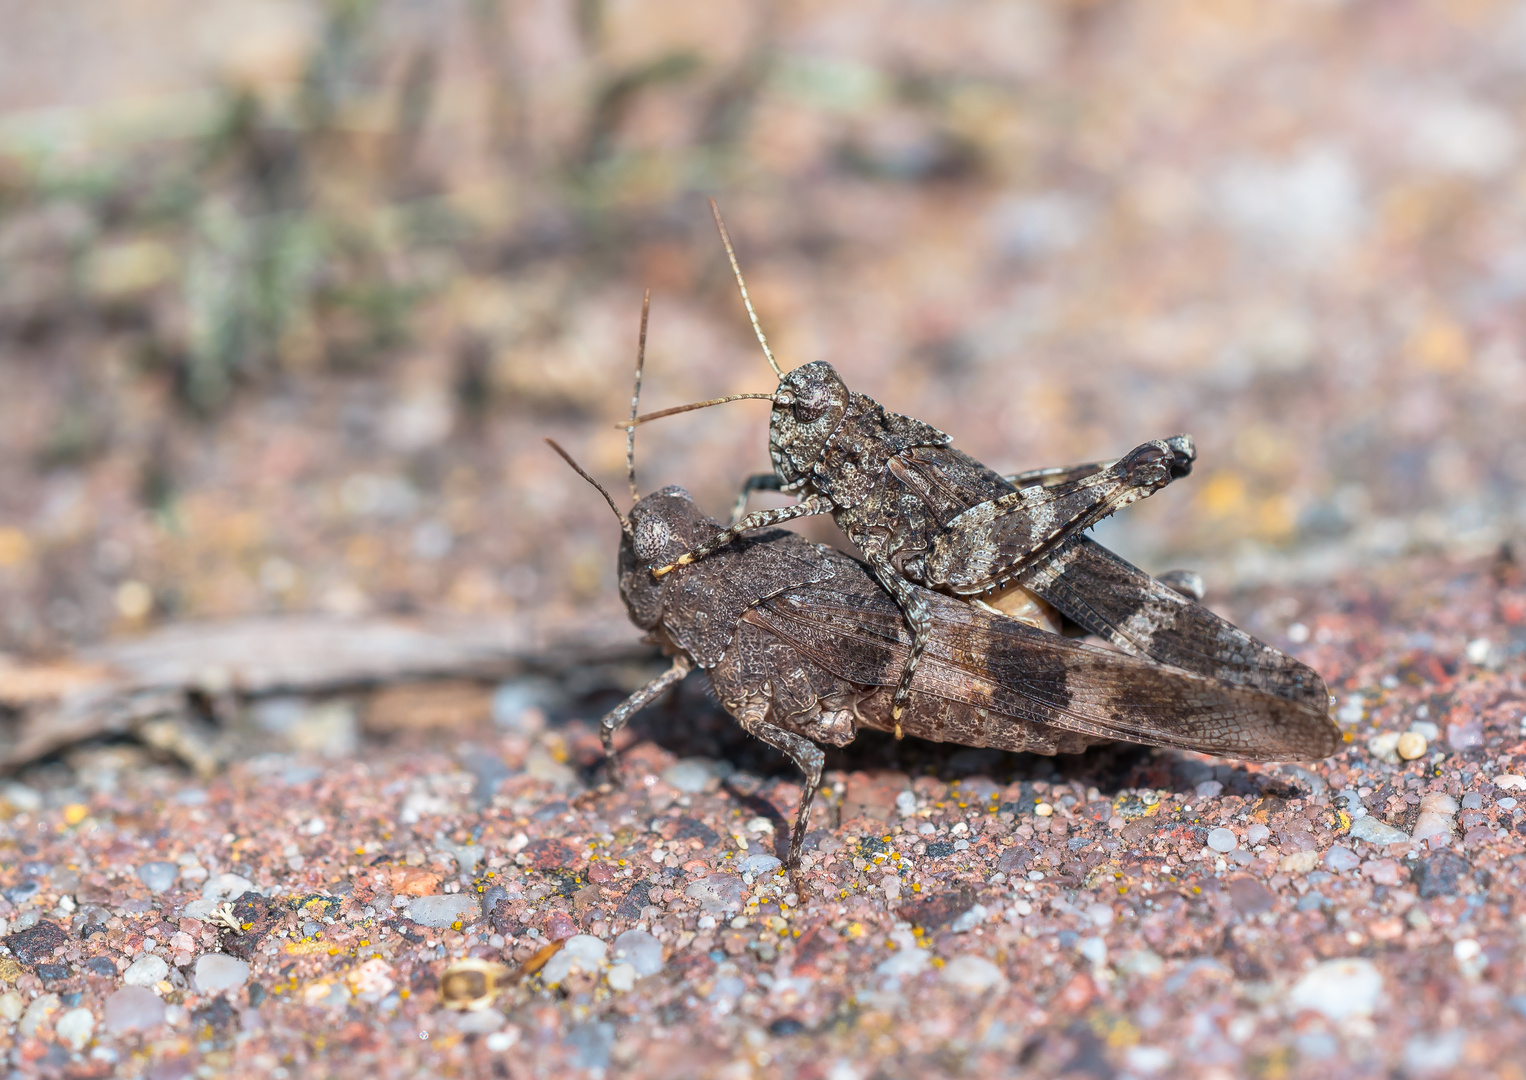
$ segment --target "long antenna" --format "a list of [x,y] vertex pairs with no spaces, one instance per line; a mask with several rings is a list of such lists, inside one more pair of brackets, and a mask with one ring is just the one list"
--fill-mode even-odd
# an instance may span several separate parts
[[647,336],[650,290],[644,292],[639,334],[638,353],[636,364],[633,394],[631,404],[630,421],[626,428],[627,436],[627,475],[633,501],[639,501],[639,494],[635,477],[634,454],[635,432],[644,365],[644,358]]
[[747,399],[763,399],[772,400],[775,396],[770,393],[741,393],[694,403],[677,406],[638,416],[633,416],[630,421],[615,424],[616,428],[626,429],[633,432],[634,426],[665,417],[733,401]]
[[714,197],[708,201],[734,274],[736,282],[757,338],[770,365],[780,379],[784,378],[784,373],[777,362],[761,328],[748,292],[732,243]]
[[545,442],[575,471],[601,494],[620,523],[622,532],[627,535],[631,535],[631,528],[628,518],[619,511],[609,492],[577,463],[557,442],[550,438],[546,438]]

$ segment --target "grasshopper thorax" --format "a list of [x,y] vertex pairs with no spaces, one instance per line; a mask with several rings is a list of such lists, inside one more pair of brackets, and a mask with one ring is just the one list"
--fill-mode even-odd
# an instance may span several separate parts
[[783,377],[774,396],[770,428],[770,453],[776,474],[787,491],[797,489],[807,481],[846,414],[850,403],[850,392],[831,365],[822,360],[797,367]]

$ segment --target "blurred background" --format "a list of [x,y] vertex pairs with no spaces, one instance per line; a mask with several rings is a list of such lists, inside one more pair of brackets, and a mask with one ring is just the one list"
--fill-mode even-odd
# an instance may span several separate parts
[[[1202,567],[1211,589],[1320,579],[1417,551],[1487,555],[1526,526],[1526,140],[1526,4],[1518,0],[975,0],[960,2],[665,0],[50,0],[0,0],[0,653],[39,656],[170,621],[277,611],[624,615],[614,594],[615,527],[602,503],[542,445],[554,435],[623,496],[623,437],[642,288],[653,289],[645,407],[774,386],[734,290],[703,199],[715,194],[727,216],[765,328],[784,365],[829,359],[855,388],[938,426],[990,466],[1014,470],[1117,455],[1146,439],[1190,431],[1201,453],[1193,476],[1102,527],[1102,539],[1151,568]],[[766,469],[766,403],[747,401],[643,427],[636,457],[642,490],[680,482],[721,515],[743,475]]]

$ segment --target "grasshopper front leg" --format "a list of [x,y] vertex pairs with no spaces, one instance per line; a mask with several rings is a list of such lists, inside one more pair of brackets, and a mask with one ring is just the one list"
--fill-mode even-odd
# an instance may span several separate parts
[[834,507],[830,500],[821,495],[813,495],[793,506],[754,512],[720,533],[705,543],[664,566],[655,568],[651,571],[654,577],[660,578],[680,567],[688,565],[729,544],[745,532],[768,527],[797,518],[830,512]]
[[1026,487],[970,508],[948,523],[946,531],[935,537],[926,557],[926,585],[960,594],[978,593],[1006,583],[1047,552],[1120,509],[1159,490],[1184,473],[1191,460],[1172,442],[1158,440],[1141,445],[1108,467],[1059,485]]
[[751,492],[764,490],[779,491],[782,483],[777,475],[772,473],[750,475],[744,482],[740,490],[729,521],[729,526],[734,527],[743,519]]
[[634,693],[601,720],[600,731],[608,772],[612,783],[617,787],[623,786],[623,778],[613,744],[614,735],[637,713],[655,700],[668,689],[682,680],[693,668],[693,661],[685,654],[681,653],[675,656],[669,669],[656,679]]

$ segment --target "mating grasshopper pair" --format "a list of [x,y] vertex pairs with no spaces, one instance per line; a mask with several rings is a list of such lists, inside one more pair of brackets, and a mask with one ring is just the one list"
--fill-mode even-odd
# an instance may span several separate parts
[[[669,488],[640,500],[626,517],[603,492],[622,524],[621,591],[633,619],[675,657],[671,669],[604,718],[606,753],[619,726],[696,666],[706,670],[724,706],[753,734],[785,752],[808,776],[789,850],[795,866],[823,759],[817,741],[844,746],[862,726],[968,745],[1051,753],[1081,750],[1091,742],[1119,739],[1260,760],[1306,760],[1329,755],[1339,744],[1324,683],[1312,669],[1244,633],[1176,589],[1152,578],[1083,535],[1085,528],[1189,472],[1195,451],[1186,435],[1145,444],[1117,461],[1003,476],[956,450],[942,432],[848,390],[832,367],[819,361],[783,374],[760,329],[724,225],[715,215],[753,327],[781,383],[773,394],[740,395],[638,417],[641,359],[627,432],[627,465],[634,498],[634,427],[645,421],[742,397],[771,399],[770,451],[775,472],[747,480],[729,528],[705,519],[682,489]],[[789,519],[829,512],[866,557],[864,563],[769,527]],[[1072,641],[1042,628],[1049,607],[1123,652]],[[797,505],[741,516],[750,490],[797,492]],[[640,355],[644,356],[647,308],[643,306]]]

